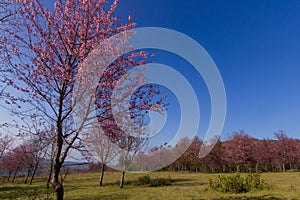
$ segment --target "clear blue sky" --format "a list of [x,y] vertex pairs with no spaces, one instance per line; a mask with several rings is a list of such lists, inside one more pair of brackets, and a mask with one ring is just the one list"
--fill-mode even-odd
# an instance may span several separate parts
[[[286,131],[290,137],[300,138],[300,1],[270,0],[232,0],[226,1],[204,0],[153,0],[149,1],[143,0],[120,0],[120,4],[117,14],[125,18],[135,10],[135,16],[134,21],[141,27],[162,27],[177,30],[191,37],[203,46],[214,60],[222,76],[226,88],[227,100],[227,116],[222,136],[225,140],[228,133],[242,129],[252,136],[259,138],[273,138],[273,133],[281,129]],[[199,91],[198,96],[201,109],[201,119],[199,135],[202,137],[207,128],[210,116],[210,102],[207,90],[200,76],[196,75],[187,62],[173,55],[163,52],[154,51],[156,55],[155,61],[172,66],[186,76]],[[171,94],[170,112],[167,114],[170,118],[164,131],[170,133],[177,130],[179,117],[178,104]],[[167,135],[163,137],[168,141]]]
[[[170,28],[181,32],[193,38],[205,48],[216,63],[221,74],[226,88],[227,98],[227,116],[222,137],[226,138],[227,134],[239,129],[243,129],[252,136],[259,138],[273,137],[273,133],[281,129],[286,131],[289,136],[300,138],[300,1],[287,1],[255,0],[241,1],[187,0],[155,0],[147,1],[135,0],[125,1],[121,0],[119,10],[121,15],[125,16],[135,11],[135,20],[140,28],[150,26]],[[179,61],[182,66],[178,66],[178,60],[157,54],[159,62],[165,59],[165,63],[189,74],[190,80],[195,78],[184,62]],[[209,98],[205,92],[200,95],[204,103],[200,102],[203,125],[207,126],[209,115]],[[193,84],[199,84],[204,87],[200,77],[199,82],[192,80]]]

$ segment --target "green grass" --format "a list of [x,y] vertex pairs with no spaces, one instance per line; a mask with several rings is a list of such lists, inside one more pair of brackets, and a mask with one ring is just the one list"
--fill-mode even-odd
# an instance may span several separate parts
[[[103,199],[118,200],[130,199],[135,200],[165,200],[172,199],[189,200],[212,199],[218,200],[225,199],[231,199],[236,200],[245,199],[258,200],[263,199],[267,200],[286,199],[300,199],[300,172],[274,173],[266,173],[262,174],[262,178],[270,185],[270,189],[239,194],[222,193],[211,190],[208,186],[208,178],[215,178],[220,174],[184,173],[158,172],[153,173],[147,173],[152,177],[166,177],[171,176],[173,181],[171,186],[158,187],[136,186],[132,184],[126,184],[122,190],[117,186],[121,175],[120,173],[106,173],[104,177],[104,187],[98,187],[98,180],[99,174],[69,174],[64,182],[65,194],[65,200],[84,200],[88,199],[95,200]],[[38,177],[32,186],[22,184],[23,178],[17,178],[14,184],[6,182],[5,178],[0,178],[0,199],[53,199],[52,189],[45,189],[46,177]],[[124,179],[128,182],[132,182],[141,176],[146,175],[139,173],[127,173]]]

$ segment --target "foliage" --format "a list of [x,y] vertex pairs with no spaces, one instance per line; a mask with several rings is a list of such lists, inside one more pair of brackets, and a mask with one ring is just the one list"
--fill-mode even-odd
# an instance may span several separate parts
[[213,181],[210,177],[209,180],[209,187],[215,190],[223,192],[238,193],[247,192],[255,190],[262,189],[265,187],[265,180],[261,179],[259,174],[250,174],[245,178],[244,178],[239,174],[235,174],[227,176],[219,175],[216,181]]

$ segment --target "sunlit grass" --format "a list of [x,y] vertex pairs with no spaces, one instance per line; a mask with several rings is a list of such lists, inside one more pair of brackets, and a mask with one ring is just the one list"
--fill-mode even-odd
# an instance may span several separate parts
[[[120,200],[127,199],[138,200],[142,199],[149,200],[180,199],[184,200],[214,199],[255,199],[253,200],[266,199],[270,200],[273,199],[300,199],[300,172],[274,173],[266,173],[262,174],[262,178],[270,185],[270,189],[239,194],[228,194],[214,191],[208,188],[208,178],[216,178],[219,174],[185,173],[163,172],[157,172],[153,173],[147,173],[152,177],[166,177],[171,176],[173,182],[171,186],[157,187],[135,186],[131,184],[125,184],[123,189],[118,188],[118,184],[121,174],[119,173],[106,173],[104,177],[104,187],[98,187],[99,173],[81,174],[69,174],[64,182],[65,194],[65,199],[79,200],[92,199],[90,200],[107,199],[113,199]],[[23,178],[19,177],[14,183],[7,183],[6,178],[0,178],[0,199],[53,199],[52,189],[46,189],[46,177],[38,177],[32,186],[23,184]],[[128,183],[135,180],[139,177],[145,175],[140,173],[127,173],[125,179]]]

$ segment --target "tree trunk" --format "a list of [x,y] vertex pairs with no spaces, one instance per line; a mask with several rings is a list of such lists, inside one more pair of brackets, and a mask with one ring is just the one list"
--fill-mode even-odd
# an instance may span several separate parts
[[105,164],[103,163],[102,162],[101,171],[99,185],[102,186],[103,184],[103,179],[105,168]]
[[18,170],[17,169],[14,173],[12,180],[12,184],[14,182],[16,175]]
[[285,172],[286,171],[285,168],[285,163],[283,163],[282,167],[282,171]]
[[28,169],[25,181],[24,180],[24,184],[27,184],[28,180],[28,179],[30,175],[31,170],[29,169]]
[[55,200],[63,200],[64,196],[64,191],[62,183],[59,180],[59,176],[61,167],[61,163],[59,161],[58,163],[54,163],[53,177],[51,183],[53,188],[55,192]]
[[257,174],[258,172],[259,174],[258,166],[259,168],[259,163],[257,161],[255,169]]
[[47,184],[47,188],[49,188],[49,185],[51,181],[53,170],[53,158],[51,158],[50,169],[48,176]]
[[52,170],[53,172],[52,167],[51,165],[50,173],[49,171],[47,183],[46,187],[49,188],[50,186],[51,179],[52,175]]
[[[54,190],[56,194],[55,195],[55,200],[63,200],[64,196],[64,191],[63,187],[62,182],[59,181],[59,177],[61,168],[63,163],[60,158],[61,158],[62,149],[63,145],[62,128],[62,124],[60,120],[57,123],[56,144],[56,148],[53,166],[53,170],[52,181],[51,180],[52,187]],[[61,114],[61,111],[58,113]],[[59,120],[61,117],[60,115]]]
[[9,183],[11,175],[11,171],[9,171],[7,182],[8,181]]
[[33,180],[35,175],[38,168],[39,162],[36,162],[35,166],[34,167],[32,175],[30,181],[29,185],[32,185]]
[[240,172],[240,165],[237,165],[236,167],[236,171],[239,172]]
[[123,188],[124,183],[125,171],[122,171],[122,175],[120,183],[120,188]]

